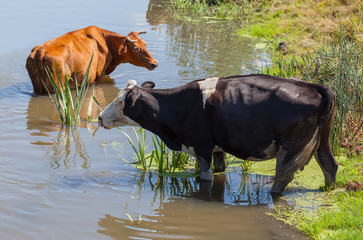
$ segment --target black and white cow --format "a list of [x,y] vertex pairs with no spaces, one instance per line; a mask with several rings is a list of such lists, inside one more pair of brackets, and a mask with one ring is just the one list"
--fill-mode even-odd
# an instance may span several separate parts
[[330,88],[319,84],[312,84],[292,79],[286,79],[265,75],[247,75],[197,80],[176,88],[166,89],[154,89],[154,82],[145,82],[139,87],[135,80],[130,80],[125,88],[119,95],[99,116],[99,125],[108,129],[119,126],[140,126],[152,132],[160,137],[170,149],[192,153],[197,158],[200,168],[200,179],[205,180],[211,180],[212,176],[211,164],[213,154],[215,171],[225,171],[224,151],[242,159],[256,161],[261,161],[277,157],[276,174],[271,192],[280,193],[293,178],[294,174],[298,169],[302,170],[314,154],[324,174],[326,184],[335,184],[338,165],[332,153],[329,141],[330,131],[333,119],[334,101],[334,95]]

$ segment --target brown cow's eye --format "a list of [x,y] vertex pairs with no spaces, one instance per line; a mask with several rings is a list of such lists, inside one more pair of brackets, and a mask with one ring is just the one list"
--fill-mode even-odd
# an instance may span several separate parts
[[135,46],[133,49],[134,52],[137,52],[141,49],[137,46]]

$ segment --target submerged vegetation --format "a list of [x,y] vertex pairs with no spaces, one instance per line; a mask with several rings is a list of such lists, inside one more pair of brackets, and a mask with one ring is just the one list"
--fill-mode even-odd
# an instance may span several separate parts
[[199,21],[201,20],[210,22],[218,20],[219,21],[224,20],[247,21],[251,19],[250,17],[254,11],[254,6],[251,2],[245,1],[219,0],[171,0],[170,6],[173,10],[174,17],[184,20],[191,21]]

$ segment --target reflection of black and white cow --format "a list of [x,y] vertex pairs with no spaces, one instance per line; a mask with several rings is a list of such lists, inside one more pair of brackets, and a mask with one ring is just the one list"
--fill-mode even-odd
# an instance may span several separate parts
[[210,180],[212,172],[211,168],[212,154],[217,159],[223,159],[222,163],[215,160],[214,166],[216,171],[225,171],[225,159],[217,156],[224,156],[223,151],[243,159],[255,161],[260,161],[277,157],[275,182],[272,188],[271,192],[281,192],[292,179],[294,174],[298,169],[302,170],[309,161],[314,153],[323,172],[327,184],[335,184],[338,165],[332,153],[329,141],[330,130],[333,118],[334,94],[329,88],[322,85],[264,75],[247,75],[197,80],[180,87],[169,89],[153,89],[155,84],[151,82],[144,82],[140,88],[134,80],[130,80],[126,88],[119,95],[99,116],[99,125],[108,128],[127,125],[140,126],[158,135],[168,147],[175,150],[195,153],[200,167],[200,177],[204,180]]

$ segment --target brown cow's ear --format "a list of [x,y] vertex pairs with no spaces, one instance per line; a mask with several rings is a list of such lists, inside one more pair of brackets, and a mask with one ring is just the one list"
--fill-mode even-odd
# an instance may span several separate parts
[[123,55],[126,54],[127,50],[127,41],[125,38],[123,41],[119,46],[118,53],[119,55]]

